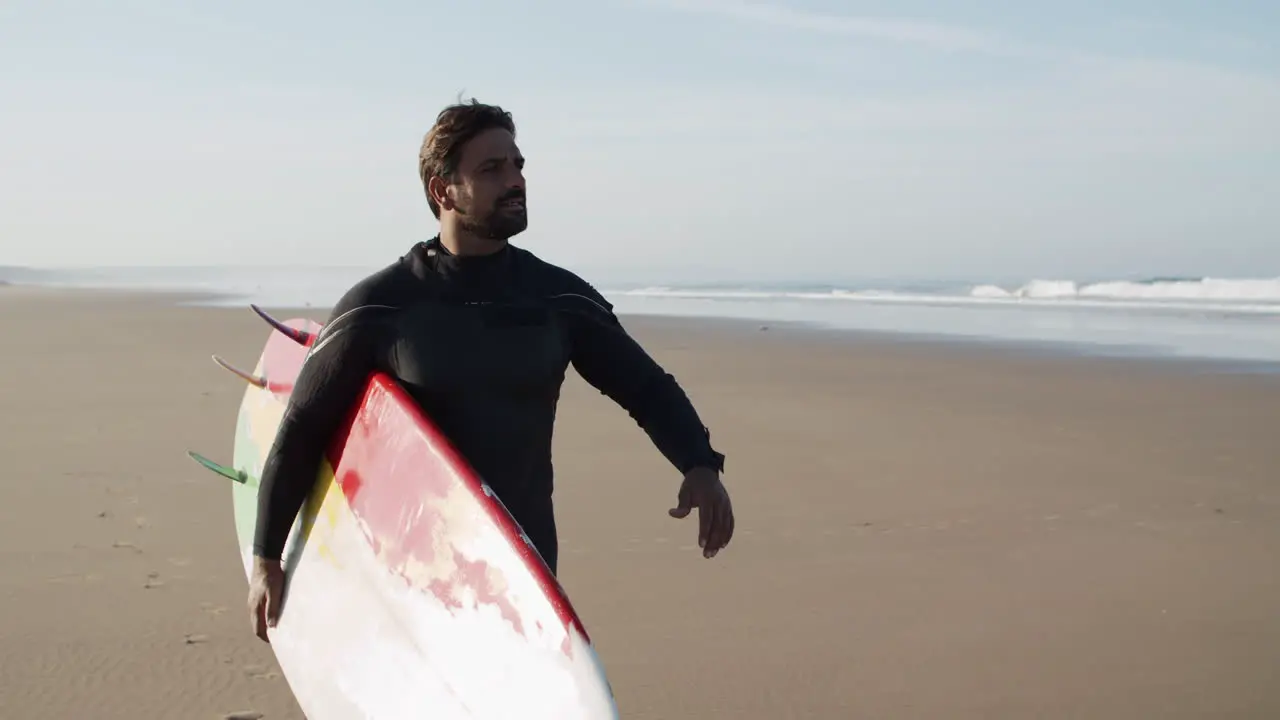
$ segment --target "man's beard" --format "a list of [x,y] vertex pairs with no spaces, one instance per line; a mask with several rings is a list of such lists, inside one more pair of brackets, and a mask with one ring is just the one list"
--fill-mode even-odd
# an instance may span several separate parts
[[528,222],[526,208],[502,208],[502,202],[511,199],[524,199],[523,193],[513,193],[500,198],[488,212],[479,216],[471,212],[463,212],[460,224],[467,233],[479,238],[497,241],[504,241],[526,230]]

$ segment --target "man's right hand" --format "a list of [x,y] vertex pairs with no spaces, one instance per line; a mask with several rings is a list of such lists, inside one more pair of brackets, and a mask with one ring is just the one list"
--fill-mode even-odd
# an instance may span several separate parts
[[284,572],[280,561],[255,557],[249,584],[248,607],[251,623],[257,636],[265,642],[270,642],[267,633],[268,626],[274,628],[278,619],[284,583]]

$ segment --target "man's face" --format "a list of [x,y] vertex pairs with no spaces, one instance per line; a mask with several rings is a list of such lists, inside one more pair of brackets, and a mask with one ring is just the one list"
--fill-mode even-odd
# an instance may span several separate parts
[[478,237],[495,240],[506,240],[527,228],[527,212],[523,171],[524,161],[512,134],[502,129],[492,129],[479,134],[463,146],[458,166],[457,178],[450,188],[459,222],[463,229]]

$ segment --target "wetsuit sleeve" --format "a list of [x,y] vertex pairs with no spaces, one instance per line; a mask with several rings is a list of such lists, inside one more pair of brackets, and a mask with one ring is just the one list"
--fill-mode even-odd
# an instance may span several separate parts
[[572,338],[571,363],[584,380],[625,409],[650,438],[662,454],[682,473],[699,466],[723,470],[724,456],[712,448],[709,432],[688,397],[672,375],[664,370],[626,331],[602,296],[591,290],[578,290],[595,307],[571,314]]
[[373,304],[366,287],[356,286],[339,301],[301,367],[272,447],[265,462],[258,495],[258,509],[253,552],[262,558],[279,560],[289,533],[299,511],[315,483],[322,458],[335,431],[346,418],[365,387],[369,376],[383,362],[387,306]]

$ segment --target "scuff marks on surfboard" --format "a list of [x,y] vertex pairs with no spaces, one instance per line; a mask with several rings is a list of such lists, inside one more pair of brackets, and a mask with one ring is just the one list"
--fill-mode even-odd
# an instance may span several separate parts
[[453,553],[454,571],[446,577],[437,577],[428,581],[426,589],[434,595],[441,604],[452,612],[471,610],[466,604],[471,597],[477,606],[492,605],[517,634],[527,638],[523,617],[510,598],[506,595],[507,589],[502,573],[485,561],[468,559],[455,547]]
[[[328,458],[355,520],[380,563],[411,587],[428,594],[453,613],[471,614],[489,605],[510,625],[513,632],[532,643],[552,641],[568,656],[572,652],[567,633],[575,631],[590,643],[590,638],[562,590],[527,537],[490,488],[477,477],[467,477],[465,461],[441,438],[426,442],[410,440],[415,435],[427,441],[435,426],[417,423],[410,398],[388,376],[374,376],[359,402],[359,410],[330,445]],[[519,537],[508,549],[517,557],[493,556],[483,560],[462,548],[491,533]],[[538,592],[549,604],[542,607],[528,596],[517,601],[504,570],[526,563]],[[482,521],[471,513],[474,501],[488,508]],[[379,483],[370,487],[365,476],[379,477]],[[539,617],[546,622],[555,616],[560,622],[533,623]],[[537,637],[532,637],[532,627],[538,627]]]

